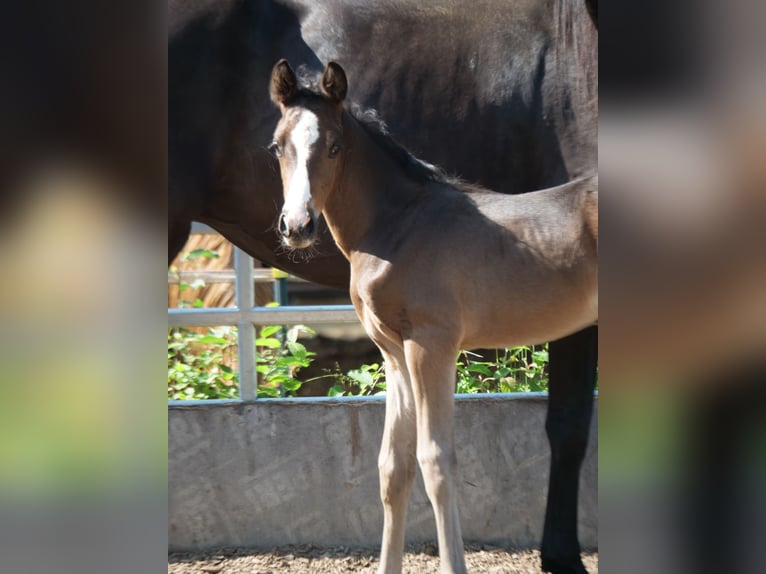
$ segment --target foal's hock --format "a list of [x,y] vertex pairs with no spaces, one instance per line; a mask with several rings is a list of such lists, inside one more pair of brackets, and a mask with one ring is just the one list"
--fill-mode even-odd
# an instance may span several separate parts
[[379,460],[381,495],[385,515],[380,572],[400,572],[407,502],[417,460],[435,513],[442,572],[465,572],[463,549],[457,506],[453,421],[456,353],[462,348],[515,346],[558,339],[597,323],[597,254],[598,250],[597,177],[584,178],[556,187],[519,195],[500,194],[451,179],[440,170],[415,158],[391,138],[375,115],[343,104],[347,91],[347,75],[337,63],[328,63],[317,86],[301,83],[284,59],[273,68],[270,91],[282,113],[270,149],[279,158],[285,203],[277,226],[287,247],[309,248],[317,238],[317,218],[323,213],[335,241],[351,265],[350,294],[362,324],[385,358],[387,383],[385,428]]

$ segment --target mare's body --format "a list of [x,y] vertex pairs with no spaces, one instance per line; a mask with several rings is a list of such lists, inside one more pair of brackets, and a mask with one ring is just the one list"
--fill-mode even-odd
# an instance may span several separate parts
[[[399,139],[419,156],[463,177],[504,193],[517,193],[557,185],[594,170],[597,163],[597,29],[584,1],[489,1],[481,3],[446,1],[426,11],[417,0],[365,3],[346,0],[330,3],[261,0],[190,2],[169,2],[168,91],[168,259],[174,258],[186,240],[192,219],[209,224],[258,259],[318,283],[347,289],[350,269],[324,228],[317,255],[307,263],[295,261],[281,249],[273,225],[282,196],[277,163],[264,149],[280,116],[265,94],[273,61],[285,55],[293,64],[320,70],[320,60],[344,60],[355,80],[350,96],[365,106],[377,108]],[[550,344],[550,403],[547,424],[553,456],[542,549],[543,567],[558,573],[583,573],[577,536],[577,503],[579,474],[590,426],[596,368],[596,329],[592,328]]]
[[537,343],[566,336],[598,322],[598,248],[597,177],[514,197],[471,187],[448,178],[440,170],[413,157],[386,134],[382,125],[360,110],[349,112],[344,106],[348,83],[343,69],[332,61],[325,69],[318,88],[301,84],[285,59],[274,65],[270,92],[282,115],[269,148],[279,159],[285,200],[277,226],[288,249],[309,249],[318,239],[317,222],[322,213],[336,243],[351,265],[350,296],[368,335],[377,344],[386,362],[386,422],[379,460],[381,494],[385,515],[379,574],[398,574],[401,570],[407,500],[418,462],[436,518],[442,573],[465,573],[463,545],[457,508],[456,460],[453,427],[455,376],[454,358],[459,349],[481,345],[502,346]]
[[356,80],[349,97],[366,107],[377,109],[403,144],[420,157],[470,181],[510,194],[556,185],[592,171],[597,162],[597,32],[584,2],[490,0],[477,7],[475,3],[447,0],[427,9],[417,0],[393,0],[371,3],[346,0],[335,2],[252,0],[212,0],[189,4],[170,2],[168,59],[169,259],[184,245],[192,219],[207,223],[258,259],[321,284],[348,289],[348,266],[325,233],[316,257],[307,263],[294,261],[278,249],[279,242],[271,227],[282,195],[275,161],[264,149],[279,118],[266,93],[272,63],[281,57],[320,72],[321,62],[335,59],[347,63],[347,70]]

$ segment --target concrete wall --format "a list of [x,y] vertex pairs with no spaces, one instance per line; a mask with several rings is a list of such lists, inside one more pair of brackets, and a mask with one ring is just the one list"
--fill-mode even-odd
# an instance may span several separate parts
[[[380,399],[324,399],[266,400],[253,403],[179,404],[169,406],[169,545],[171,550],[193,550],[219,546],[266,548],[279,545],[311,543],[320,545],[379,546],[383,520],[378,491],[377,456],[384,420],[384,401]],[[549,450],[544,428],[546,396],[487,395],[458,398],[456,408],[456,434],[460,492],[459,506],[464,539],[512,547],[528,547],[540,544],[548,480]],[[589,448],[581,479],[579,535],[584,549],[597,547],[597,417],[594,413]],[[436,540],[433,516],[419,472],[409,504],[407,542]]]

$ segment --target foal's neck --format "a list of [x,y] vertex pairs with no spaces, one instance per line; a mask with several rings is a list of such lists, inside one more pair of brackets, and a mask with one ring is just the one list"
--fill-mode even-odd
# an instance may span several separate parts
[[343,123],[345,144],[340,176],[324,208],[325,218],[336,242],[347,259],[351,259],[352,253],[364,249],[375,224],[395,225],[402,212],[422,190],[422,185],[408,177],[401,165],[375,142],[362,125],[348,111],[343,112]]

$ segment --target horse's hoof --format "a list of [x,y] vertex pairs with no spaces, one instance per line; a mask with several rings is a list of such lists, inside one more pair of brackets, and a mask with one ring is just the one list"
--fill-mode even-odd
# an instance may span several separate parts
[[543,559],[541,565],[543,572],[548,572],[552,574],[588,574],[588,573],[579,557],[574,561],[568,561],[566,562],[549,559]]

